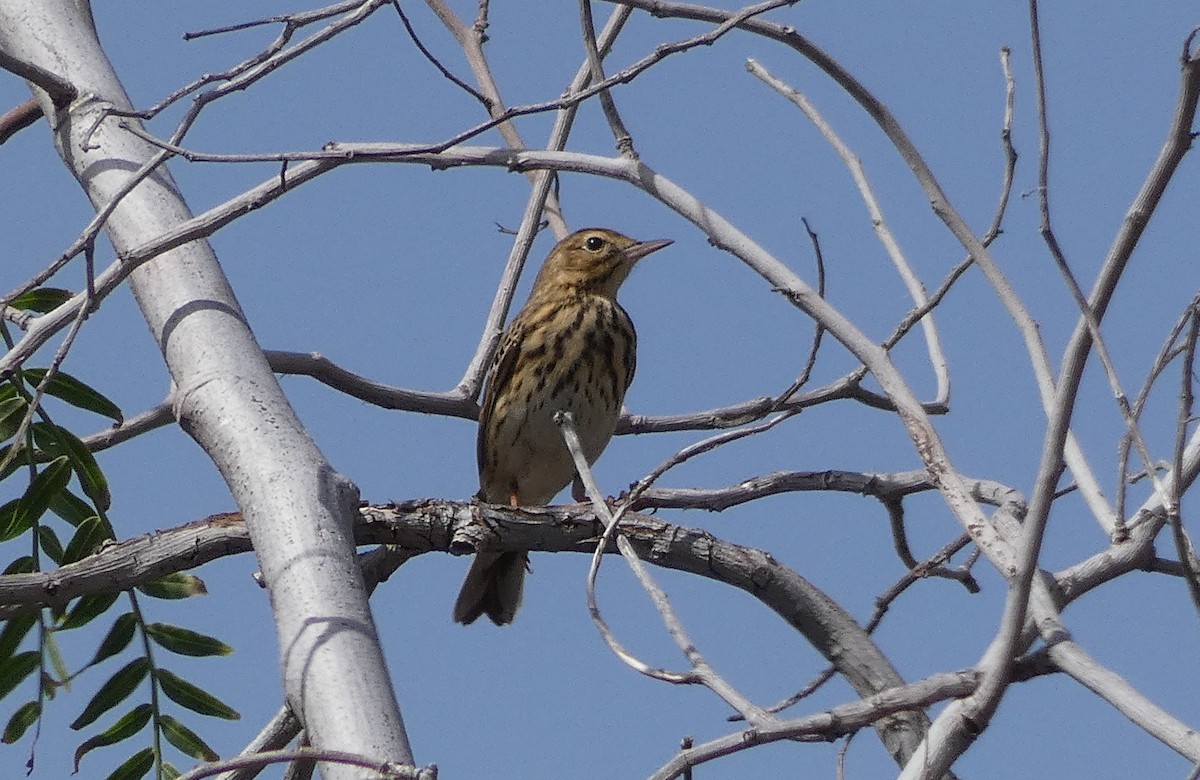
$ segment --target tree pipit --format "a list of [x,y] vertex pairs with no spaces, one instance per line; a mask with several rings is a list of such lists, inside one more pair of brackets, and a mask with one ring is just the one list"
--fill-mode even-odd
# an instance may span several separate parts
[[[556,411],[571,411],[588,464],[594,463],[609,442],[636,367],[636,332],[628,315],[616,301],[616,293],[638,260],[672,243],[668,240],[639,242],[613,231],[593,228],[572,233],[554,247],[535,280],[528,300],[502,336],[488,376],[480,414],[477,449],[481,501],[512,506],[544,506],[575,477],[575,467],[553,418]],[[477,553],[456,602],[454,620],[468,625],[485,613],[497,626],[511,623],[520,606],[528,557],[526,552]]]

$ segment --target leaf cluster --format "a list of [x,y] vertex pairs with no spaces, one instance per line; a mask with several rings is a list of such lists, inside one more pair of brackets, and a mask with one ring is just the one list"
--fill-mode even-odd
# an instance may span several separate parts
[[[193,760],[213,761],[219,756],[191,727],[162,710],[163,697],[189,712],[224,719],[237,719],[240,715],[215,696],[155,661],[156,649],[189,657],[227,656],[233,648],[216,638],[174,625],[146,620],[138,595],[171,600],[206,594],[202,579],[178,572],[140,586],[137,591],[96,593],[8,619],[0,630],[0,700],[12,696],[35,672],[38,682],[33,697],[17,705],[0,733],[0,741],[9,744],[19,742],[40,719],[48,702],[83,673],[120,656],[133,657],[106,679],[70,726],[77,731],[85,730],[140,691],[143,699],[102,730],[86,738],[75,751],[75,769],[90,751],[129,740],[152,724],[152,743],[127,758],[108,776],[109,780],[135,780],[158,766],[158,778],[175,778],[181,773],[162,758],[162,739]],[[54,367],[19,369],[0,383],[0,481],[27,477],[21,495],[0,506],[0,541],[19,546],[24,538],[27,551],[10,560],[2,575],[18,575],[41,571],[45,565],[64,566],[91,555],[116,536],[107,514],[113,503],[108,483],[94,456],[75,434],[52,420],[42,400],[49,397],[120,424],[124,418],[118,405],[84,382]],[[116,616],[88,662],[72,673],[60,650],[58,635],[83,627],[110,613],[123,598],[130,607]],[[40,287],[16,298],[9,308],[44,313],[70,297],[69,291]],[[0,335],[10,342],[7,326],[0,322]]]

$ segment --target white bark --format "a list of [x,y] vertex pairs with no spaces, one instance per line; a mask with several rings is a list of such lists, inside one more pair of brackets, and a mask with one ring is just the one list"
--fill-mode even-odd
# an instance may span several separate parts
[[[270,594],[280,640],[285,689],[314,746],[342,750],[379,760],[414,763],[381,653],[356,560],[350,522],[357,509],[358,489],[330,466],[305,431],[281,391],[208,243],[196,240],[138,267],[129,282],[177,385],[175,412],[183,428],[203,447],[223,474],[245,516]],[[119,118],[108,118],[82,143],[105,107],[130,108],[129,101],[96,37],[87,13],[70,0],[7,0],[0,4],[0,51],[50,71],[76,86],[80,97],[57,115],[44,91],[34,90],[51,120],[57,148],[97,209],[108,203],[119,187],[157,151],[118,126]],[[168,173],[162,167],[121,201],[105,225],[118,254],[141,245],[192,216]],[[326,765],[325,778],[360,777],[361,769]]]

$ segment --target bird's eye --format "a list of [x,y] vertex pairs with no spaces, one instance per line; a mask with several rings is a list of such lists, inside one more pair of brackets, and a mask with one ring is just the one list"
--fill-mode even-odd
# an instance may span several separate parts
[[589,251],[596,252],[603,248],[605,244],[604,239],[598,236],[589,236],[584,243],[584,247]]

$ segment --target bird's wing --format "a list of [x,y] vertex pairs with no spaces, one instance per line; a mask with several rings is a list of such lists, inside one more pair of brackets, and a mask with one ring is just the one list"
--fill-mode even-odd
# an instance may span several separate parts
[[477,438],[477,464],[482,483],[487,445],[486,440],[491,426],[490,422],[500,390],[508,384],[512,376],[521,351],[519,334],[511,326],[501,339],[486,382],[486,388],[480,411]]
[[626,365],[625,390],[627,392],[632,383],[636,369],[637,336],[635,327],[630,317],[621,306],[617,303],[616,308],[617,317],[621,319],[628,328],[628,331],[631,336],[630,344],[626,354]]

